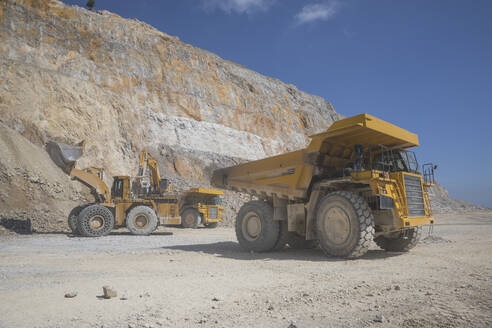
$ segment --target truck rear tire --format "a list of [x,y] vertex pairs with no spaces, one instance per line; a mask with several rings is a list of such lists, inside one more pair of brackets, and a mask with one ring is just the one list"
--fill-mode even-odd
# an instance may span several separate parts
[[279,222],[273,220],[273,208],[268,204],[262,201],[251,201],[244,204],[241,208],[236,219],[235,228],[238,241],[241,247],[248,251],[263,252],[272,250],[275,246],[279,237]]
[[128,212],[126,219],[126,225],[130,232],[135,235],[148,235],[152,233],[157,227],[158,223],[157,215],[153,209],[147,206],[140,205],[135,207]]
[[111,211],[107,208],[103,206],[95,204],[88,206],[81,211],[78,217],[77,224],[77,229],[82,236],[89,237],[96,237],[108,235],[114,227],[114,217]]
[[200,214],[197,210],[193,208],[189,208],[189,209],[184,210],[182,214],[181,215],[181,226],[184,228],[189,228],[196,229],[200,223],[201,222],[201,218]]
[[374,238],[374,221],[373,216],[365,200],[361,197],[351,192],[345,191],[337,191],[329,194],[323,197],[318,204],[316,215],[316,232],[320,246],[326,254],[339,257],[352,258],[356,258],[365,254]]
[[79,205],[73,208],[69,214],[67,218],[67,222],[70,229],[73,235],[79,235],[79,232],[77,227],[77,223],[78,217],[82,210],[89,205],[85,204],[83,205]]
[[317,248],[319,244],[318,240],[307,240],[303,237],[293,232],[290,232],[288,238],[287,244],[288,244],[290,248],[295,249],[312,249]]
[[393,238],[385,236],[380,236],[374,239],[374,240],[379,247],[387,251],[402,252],[407,252],[416,246],[420,240],[422,228],[420,226],[412,229],[408,229],[406,232],[402,232]]

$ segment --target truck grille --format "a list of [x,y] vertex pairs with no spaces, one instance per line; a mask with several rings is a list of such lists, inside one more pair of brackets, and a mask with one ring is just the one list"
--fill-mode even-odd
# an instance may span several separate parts
[[424,202],[422,190],[421,179],[422,178],[408,175],[404,175],[405,188],[408,208],[408,217],[417,216],[425,216]]
[[218,217],[218,208],[216,207],[209,207],[209,218],[213,219],[217,219]]

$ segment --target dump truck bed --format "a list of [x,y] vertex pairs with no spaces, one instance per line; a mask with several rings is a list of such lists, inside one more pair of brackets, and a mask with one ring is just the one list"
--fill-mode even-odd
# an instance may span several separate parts
[[382,147],[386,149],[397,148],[408,148],[420,145],[419,144],[417,135],[368,114],[362,114],[335,122],[324,132],[310,136],[312,140],[308,146],[304,149],[239,165],[217,170],[213,173],[212,184],[216,187],[238,191],[260,196],[270,196],[275,194],[278,198],[301,199],[307,198],[307,192],[313,178],[321,167],[342,168],[352,161],[354,156],[354,145],[363,145],[365,150],[376,147]]

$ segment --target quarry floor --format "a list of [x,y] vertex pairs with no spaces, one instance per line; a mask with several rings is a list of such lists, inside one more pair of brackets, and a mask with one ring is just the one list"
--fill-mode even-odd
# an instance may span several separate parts
[[[421,243],[409,253],[387,253],[374,246],[363,258],[349,261],[326,257],[320,250],[287,250],[265,254],[243,252],[238,245],[232,228],[186,230],[175,228],[162,228],[152,236],[137,237],[120,230],[107,237],[93,239],[73,237],[62,233],[0,237],[0,327],[286,327],[492,327],[492,213],[456,214],[439,215],[433,234],[429,236],[426,229]],[[103,299],[103,285],[113,286],[118,294],[117,298]],[[64,298],[67,292],[77,292],[77,297]]]

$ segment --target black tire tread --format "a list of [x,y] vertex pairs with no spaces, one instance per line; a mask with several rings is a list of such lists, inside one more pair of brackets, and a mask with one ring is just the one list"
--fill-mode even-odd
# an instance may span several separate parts
[[[139,205],[131,209],[128,213],[126,219],[126,225],[130,232],[135,235],[148,235],[152,233],[156,229],[158,225],[158,219],[156,214],[154,210],[147,206],[143,205]],[[133,218],[138,214],[144,212],[148,216],[149,220],[149,224],[145,229],[141,229],[134,227],[133,222]]]
[[411,249],[415,247],[418,243],[421,237],[422,231],[422,227],[419,226],[412,229],[410,233],[411,235],[406,238],[402,233],[399,238],[394,239],[383,237],[385,236],[380,236],[374,239],[375,243],[381,248],[387,251],[402,252],[407,252]]
[[[101,205],[95,204],[84,208],[79,215],[77,222],[77,229],[83,237],[98,237],[108,235],[112,230],[114,226],[114,217],[111,211],[107,208]],[[94,214],[98,214],[104,217],[105,221],[103,229],[97,231],[93,231],[90,227],[88,221]]]
[[273,248],[273,250],[278,251],[279,251],[285,248],[289,240],[288,224],[287,220],[282,220],[284,221],[279,221],[279,234],[278,239]]
[[73,235],[79,235],[79,232],[77,227],[77,223],[78,217],[82,210],[86,207],[90,205],[91,204],[82,204],[84,205],[79,205],[73,208],[70,212],[67,218],[67,223]]
[[[248,251],[263,252],[271,251],[277,244],[279,233],[279,221],[273,221],[273,208],[266,202],[258,200],[246,202],[240,209],[236,218],[235,227],[236,236],[239,243],[242,248]],[[242,227],[242,220],[243,216],[251,211],[255,211],[259,215],[262,220],[262,237],[253,242],[246,240],[243,236],[241,231]]]

